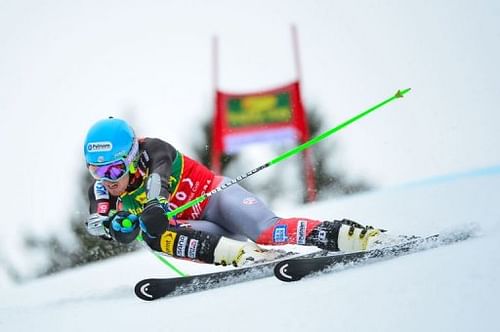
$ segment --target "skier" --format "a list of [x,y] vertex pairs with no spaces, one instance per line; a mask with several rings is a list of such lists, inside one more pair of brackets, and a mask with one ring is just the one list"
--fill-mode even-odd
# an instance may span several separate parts
[[84,153],[88,169],[95,180],[89,189],[90,213],[86,225],[89,233],[107,240],[113,239],[122,243],[130,243],[141,233],[144,240],[153,250],[165,253],[174,257],[194,260],[206,263],[240,266],[250,263],[273,259],[274,251],[261,249],[258,245],[276,245],[293,244],[314,246],[332,251],[348,251],[367,250],[379,237],[381,230],[345,219],[341,221],[322,221],[305,218],[282,218],[277,216],[255,195],[236,184],[185,210],[169,221],[166,213],[231,180],[215,174],[200,163],[181,153],[168,143],[156,138],[138,138],[129,124],[123,120],[111,117],[97,122],[88,131],[84,146]]

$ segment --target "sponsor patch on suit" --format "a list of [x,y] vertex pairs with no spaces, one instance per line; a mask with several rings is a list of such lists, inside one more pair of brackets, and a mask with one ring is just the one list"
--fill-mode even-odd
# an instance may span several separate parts
[[304,245],[306,244],[307,228],[307,221],[305,220],[299,220],[297,224],[297,244]]
[[284,243],[288,241],[288,229],[287,225],[276,225],[273,231],[273,242],[276,243]]

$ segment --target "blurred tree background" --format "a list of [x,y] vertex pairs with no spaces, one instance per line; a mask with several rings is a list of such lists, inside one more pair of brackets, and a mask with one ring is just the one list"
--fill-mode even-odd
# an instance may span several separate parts
[[74,215],[69,219],[72,244],[61,240],[57,233],[44,238],[29,233],[25,238],[25,245],[27,249],[33,251],[46,252],[48,259],[46,265],[37,272],[37,277],[43,276],[58,272],[66,269],[83,265],[134,251],[141,247],[137,242],[127,245],[122,244],[115,241],[108,241],[88,234],[85,226],[85,222],[87,217],[88,203],[87,199],[89,188],[94,180],[86,170],[80,174],[80,191],[77,204],[79,213]]
[[[321,200],[337,196],[348,195],[368,190],[371,188],[370,184],[361,179],[349,179],[346,171],[335,165],[336,149],[336,141],[328,140],[324,142],[320,142],[312,147],[317,199]],[[284,195],[286,196],[286,184],[297,180],[303,182],[298,186],[290,186],[298,192],[290,203],[306,203],[305,179],[302,161],[297,160],[302,157],[292,157],[293,163],[289,163],[285,166],[281,164],[276,165],[262,173],[240,183],[245,188],[260,195],[271,204]],[[235,177],[261,165],[247,160],[242,160],[246,156],[223,154],[222,159],[222,174],[231,177]],[[203,143],[195,146],[195,158],[210,168],[212,132],[212,119],[208,119],[202,125],[204,138]],[[308,120],[310,138],[315,137],[329,129],[324,127],[321,114],[315,107],[310,107],[306,113]],[[271,159],[289,149],[282,147],[275,147]],[[295,174],[286,171],[285,167],[295,168]],[[261,182],[258,178],[264,176],[265,180]],[[265,177],[263,173],[268,173]]]

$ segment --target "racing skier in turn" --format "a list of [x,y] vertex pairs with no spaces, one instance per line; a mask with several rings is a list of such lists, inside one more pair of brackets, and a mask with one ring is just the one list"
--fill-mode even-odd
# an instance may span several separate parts
[[86,222],[88,232],[92,235],[129,244],[141,233],[144,240],[152,249],[175,257],[216,264],[241,266],[250,263],[274,259],[274,251],[263,250],[259,245],[276,245],[293,244],[319,247],[326,250],[348,252],[368,249],[379,237],[381,230],[368,226],[364,226],[349,220],[321,221],[308,218],[285,218],[277,216],[254,194],[235,184],[183,211],[169,221],[166,213],[212,190],[230,179],[215,174],[203,165],[183,154],[168,143],[156,138],[137,138],[133,129],[126,121],[110,117],[96,122],[88,131],[84,146],[84,153],[88,170],[95,180],[88,191],[90,214]]

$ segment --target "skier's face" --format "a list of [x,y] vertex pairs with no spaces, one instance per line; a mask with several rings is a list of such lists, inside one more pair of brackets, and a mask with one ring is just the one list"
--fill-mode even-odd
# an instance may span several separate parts
[[104,180],[103,179],[103,183],[105,187],[112,196],[119,196],[125,192],[129,182],[129,174],[124,175],[119,181],[115,182],[111,182]]

